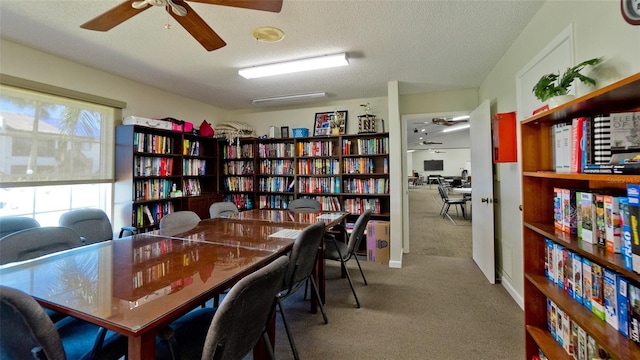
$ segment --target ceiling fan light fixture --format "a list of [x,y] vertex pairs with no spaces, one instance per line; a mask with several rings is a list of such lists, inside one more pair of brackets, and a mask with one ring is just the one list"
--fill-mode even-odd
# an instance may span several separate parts
[[246,79],[250,79],[299,72],[349,65],[347,53],[339,53],[341,54],[327,55],[318,57],[308,58],[271,64],[255,66],[241,69],[238,70],[238,74]]
[[270,26],[263,26],[255,28],[252,32],[252,35],[257,41],[270,43],[275,42],[281,41],[284,37],[284,32],[280,29]]
[[325,98],[328,96],[326,92],[316,92],[312,93],[308,93],[287,95],[286,95],[253,99],[252,102],[253,105],[272,102],[283,102],[297,100],[315,99],[320,98]]

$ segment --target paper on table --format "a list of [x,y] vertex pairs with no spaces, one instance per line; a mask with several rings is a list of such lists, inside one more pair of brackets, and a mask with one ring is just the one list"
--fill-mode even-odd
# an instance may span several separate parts
[[293,239],[297,238],[297,237],[301,231],[302,230],[292,229],[285,229],[278,231],[268,236],[271,237],[288,238]]

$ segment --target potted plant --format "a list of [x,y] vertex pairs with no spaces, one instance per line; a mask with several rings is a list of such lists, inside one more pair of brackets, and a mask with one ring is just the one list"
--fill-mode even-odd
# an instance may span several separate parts
[[573,95],[568,95],[568,92],[574,80],[578,79],[584,84],[593,86],[596,84],[595,80],[580,73],[586,66],[594,66],[602,62],[603,58],[592,58],[594,59],[587,60],[567,69],[562,76],[555,73],[543,75],[532,90],[534,94],[539,100],[544,101],[550,100],[549,104],[551,108],[556,106],[571,99],[564,98],[561,103],[552,98],[563,96],[573,97]]

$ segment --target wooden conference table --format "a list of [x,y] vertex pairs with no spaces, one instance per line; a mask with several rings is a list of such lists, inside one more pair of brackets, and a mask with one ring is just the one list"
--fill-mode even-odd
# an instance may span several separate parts
[[[243,277],[289,251],[295,239],[295,235],[310,223],[300,221],[270,221],[258,219],[208,219],[194,225],[151,232],[80,247],[34,259],[0,266],[0,284],[19,289],[31,295],[43,306],[106,328],[128,337],[128,360],[155,359],[155,344],[157,332],[172,322],[234,284]],[[255,217],[269,217],[270,210],[255,211]],[[307,215],[303,218],[313,222],[324,213],[318,212],[315,216]],[[77,273],[77,280],[70,282],[68,276],[71,271]],[[342,219],[348,214],[343,212]]]

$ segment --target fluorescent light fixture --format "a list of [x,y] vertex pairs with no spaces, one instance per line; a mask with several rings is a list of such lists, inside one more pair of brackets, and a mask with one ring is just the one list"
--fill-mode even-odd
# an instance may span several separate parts
[[346,52],[338,54],[330,55],[284,62],[264,65],[255,66],[238,70],[239,75],[247,79],[292,73],[304,71],[328,68],[341,66],[345,66],[349,64]]
[[407,153],[411,153],[416,151],[415,150],[407,150]]
[[442,130],[443,133],[456,131],[466,129],[470,127],[470,124],[462,124],[464,125],[459,125],[453,126],[449,128]]
[[471,117],[468,115],[464,115],[462,116],[458,116],[453,118],[452,121],[456,121],[465,120],[469,119]]
[[279,96],[254,99],[252,100],[252,104],[257,104],[273,102],[283,102],[297,100],[314,99],[327,97],[327,92],[315,92],[313,93],[309,93],[286,95]]

